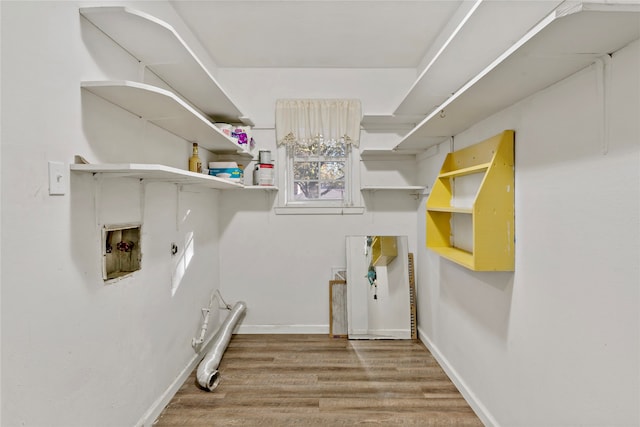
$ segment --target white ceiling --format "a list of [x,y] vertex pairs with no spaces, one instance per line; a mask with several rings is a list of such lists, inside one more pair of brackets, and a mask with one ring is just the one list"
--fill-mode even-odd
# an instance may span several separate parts
[[[508,49],[541,20],[561,4],[564,0],[168,0],[220,68],[291,68],[414,69],[417,79],[392,114],[400,116],[423,117]],[[577,2],[568,0],[565,8],[575,8]],[[585,0],[607,2],[611,0]]]
[[348,1],[328,0],[265,0],[261,1],[239,0],[229,1],[219,0],[201,1],[177,0],[172,2],[175,9],[200,40],[219,67],[348,68],[416,68],[430,47],[464,0],[352,0]]

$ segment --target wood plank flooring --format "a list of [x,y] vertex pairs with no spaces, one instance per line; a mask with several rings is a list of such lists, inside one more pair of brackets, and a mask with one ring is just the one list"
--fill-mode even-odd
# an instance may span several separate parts
[[217,426],[221,425],[254,426],[270,425],[333,426],[360,424],[439,426],[482,426],[481,422],[422,343],[409,340],[371,340],[353,341],[321,335],[234,335],[220,364],[221,384],[211,393],[198,388],[194,371],[156,421],[155,426]]

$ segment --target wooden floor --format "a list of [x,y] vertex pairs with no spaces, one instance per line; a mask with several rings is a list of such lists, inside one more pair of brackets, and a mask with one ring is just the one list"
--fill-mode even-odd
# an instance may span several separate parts
[[234,425],[241,426],[274,425],[330,426],[359,424],[441,426],[483,426],[480,421],[422,343],[408,340],[369,340],[353,341],[320,335],[234,335],[220,363],[221,383],[213,392],[204,391],[197,386],[194,371],[157,420],[155,426],[203,426]]

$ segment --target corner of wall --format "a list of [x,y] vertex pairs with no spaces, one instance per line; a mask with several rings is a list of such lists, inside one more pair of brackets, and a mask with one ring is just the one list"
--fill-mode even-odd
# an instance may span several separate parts
[[499,425],[493,416],[486,407],[479,399],[445,357],[440,351],[436,345],[424,332],[421,327],[418,327],[418,336],[420,340],[427,348],[445,372],[475,413],[486,427],[498,427]]

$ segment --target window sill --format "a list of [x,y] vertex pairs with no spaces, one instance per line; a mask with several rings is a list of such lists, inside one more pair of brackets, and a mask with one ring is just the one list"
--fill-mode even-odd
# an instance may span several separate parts
[[365,209],[364,207],[323,207],[297,206],[295,207],[275,207],[274,210],[276,215],[360,215],[364,213]]

